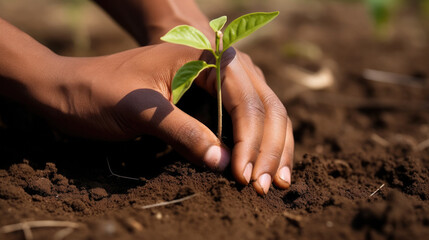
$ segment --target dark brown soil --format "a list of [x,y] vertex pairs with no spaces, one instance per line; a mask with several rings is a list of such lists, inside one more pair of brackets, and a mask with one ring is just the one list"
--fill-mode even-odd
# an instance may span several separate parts
[[[288,190],[280,190],[273,187],[266,197],[258,196],[251,187],[237,184],[228,171],[218,174],[191,165],[174,152],[164,152],[168,148],[159,140],[144,136],[138,140],[119,143],[99,142],[66,137],[52,129],[42,120],[16,105],[5,100],[0,100],[0,226],[38,220],[57,220],[81,223],[66,239],[351,239],[424,239],[429,233],[429,148],[423,144],[429,137],[429,58],[428,31],[418,22],[412,9],[401,12],[404,21],[397,21],[392,37],[387,41],[376,40],[363,7],[355,4],[331,3],[310,6],[297,3],[291,6],[286,4],[283,14],[269,37],[260,37],[241,46],[266,73],[267,80],[286,105],[293,121],[296,144],[296,151],[292,187]],[[335,73],[336,85],[321,91],[304,90],[284,75],[284,69],[295,65],[314,70],[322,61],[329,63]],[[419,77],[422,85],[415,87],[373,82],[365,79],[362,74],[364,69],[375,69]],[[305,41],[319,48],[323,56],[316,60],[289,56],[282,53],[285,43]],[[187,106],[196,117],[209,121],[214,101],[196,89],[183,102],[191,103],[194,97],[207,99],[207,106]],[[31,230],[35,239],[54,239],[61,228],[40,228]],[[187,197],[194,196],[179,203],[146,209],[141,206]],[[24,232],[0,233],[0,239],[24,239]],[[115,174],[130,177],[129,179],[112,175],[108,165]]]

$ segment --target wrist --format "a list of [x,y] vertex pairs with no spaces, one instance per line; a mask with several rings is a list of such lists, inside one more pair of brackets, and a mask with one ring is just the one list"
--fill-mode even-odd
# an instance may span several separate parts
[[58,108],[61,104],[59,100],[60,94],[58,94],[62,84],[61,81],[62,80],[61,75],[65,73],[63,57],[61,57],[51,52],[45,51],[47,52],[40,53],[34,58],[27,58],[19,62],[20,68],[25,69],[25,70],[17,72],[12,72],[1,80],[2,89],[4,90],[1,94],[8,98],[24,105],[33,111],[38,112],[46,112],[46,110],[51,109]]
[[161,43],[160,38],[162,36],[175,26],[184,24],[193,26],[203,32],[207,37],[213,34],[208,24],[208,20],[205,15],[201,12],[194,0],[141,0],[137,1],[133,0],[124,0],[120,1],[114,0],[93,0],[107,12],[123,27],[137,40],[140,45]]
[[29,36],[0,18],[0,27],[2,31],[0,38],[0,94],[13,100],[26,104],[33,102],[32,95],[33,90],[46,85],[45,82],[51,78],[55,69],[56,60],[55,59],[57,55],[39,43]]
[[215,38],[215,34],[209,25],[209,20],[200,12],[192,12],[182,11],[182,9],[176,9],[169,14],[165,14],[165,16],[156,16],[146,21],[147,31],[149,39],[149,43],[154,44],[161,42],[160,38],[173,28],[179,25],[188,25],[194,27],[202,32],[210,41],[214,43]]

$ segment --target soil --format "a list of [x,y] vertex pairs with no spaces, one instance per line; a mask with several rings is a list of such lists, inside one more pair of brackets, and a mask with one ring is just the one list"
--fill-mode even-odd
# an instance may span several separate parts
[[[416,19],[415,9],[406,9],[400,13],[401,21],[395,22],[392,34],[387,41],[375,38],[364,8],[357,4],[331,3],[309,5],[296,2],[275,7],[284,7],[283,14],[265,37],[255,38],[241,46],[265,72],[268,82],[286,105],[293,122],[296,147],[292,185],[289,190],[279,190],[273,186],[267,196],[260,196],[249,186],[242,186],[236,183],[228,170],[222,174],[191,165],[159,140],[145,136],[132,141],[112,143],[73,138],[62,134],[52,128],[42,119],[19,106],[4,99],[0,103],[0,226],[31,221],[54,220],[81,223],[78,227],[63,239],[328,239],[424,239],[429,233],[429,144],[425,144],[429,136],[429,60],[428,29]],[[326,63],[334,70],[335,84],[327,89],[316,91],[306,89],[284,75],[289,67],[296,66],[314,71]],[[214,100],[196,88],[185,99],[182,107],[210,126],[215,125],[210,121],[216,113]],[[381,83],[367,80],[363,75],[364,69],[375,69],[413,76],[420,81],[418,86]],[[318,58],[290,56],[283,51],[286,43],[305,42],[319,50]],[[45,227],[32,229],[33,239],[61,239],[65,228]],[[0,233],[0,239],[26,239],[23,230],[10,233]],[[141,207],[160,202],[174,200],[192,196],[178,203],[145,209]],[[226,144],[231,142],[230,126],[226,126]],[[196,97],[206,105],[190,106]],[[262,6],[249,4],[249,12]],[[228,15],[238,14],[234,8]]]

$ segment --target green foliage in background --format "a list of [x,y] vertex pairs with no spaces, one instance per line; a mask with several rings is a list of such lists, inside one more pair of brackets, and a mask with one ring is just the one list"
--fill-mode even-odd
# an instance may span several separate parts
[[389,21],[391,19],[393,10],[396,5],[398,0],[366,0],[366,2],[369,12],[373,19],[376,25],[381,27],[382,26],[386,25]]
[[379,37],[383,38],[387,37],[391,21],[398,7],[401,0],[365,0],[368,10],[373,22],[374,26]]
[[89,51],[90,47],[90,36],[85,27],[83,11],[88,3],[88,0],[69,0],[64,2],[68,23],[72,32],[74,53],[76,56],[83,55]]
[[385,39],[389,38],[389,32],[392,27],[392,23],[398,15],[397,12],[402,8],[406,8],[415,9],[417,13],[416,18],[420,20],[424,26],[429,27],[429,0],[334,0],[337,1],[360,3],[365,4],[368,10],[368,14],[372,21],[375,30],[378,37]]
[[426,18],[425,20],[429,21],[429,0],[420,0],[420,5],[421,11],[425,18]]

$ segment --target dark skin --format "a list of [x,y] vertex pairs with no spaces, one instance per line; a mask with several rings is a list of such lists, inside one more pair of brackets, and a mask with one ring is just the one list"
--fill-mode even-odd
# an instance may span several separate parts
[[[121,0],[97,0],[96,2],[128,31],[143,47],[105,56],[89,58],[75,58],[59,56],[48,49],[29,36],[0,18],[0,94],[24,104],[38,112],[63,131],[84,137],[113,140],[130,139],[143,134],[154,135],[164,140],[190,161],[222,172],[230,163],[234,177],[242,184],[252,184],[259,194],[267,194],[272,181],[280,188],[285,189],[290,187],[294,145],[291,122],[283,105],[266,83],[262,71],[254,65],[249,56],[237,50],[231,51],[226,55],[229,64],[223,68],[222,90],[224,106],[231,116],[233,125],[234,147],[230,150],[224,148],[213,132],[200,122],[185,113],[171,103],[170,84],[175,73],[185,62],[206,58],[202,51],[183,46],[160,42],[159,38],[176,25],[185,24],[194,26],[212,39],[213,33],[208,24],[208,20],[198,8],[193,0]],[[215,97],[215,72],[206,71],[194,82]]]

